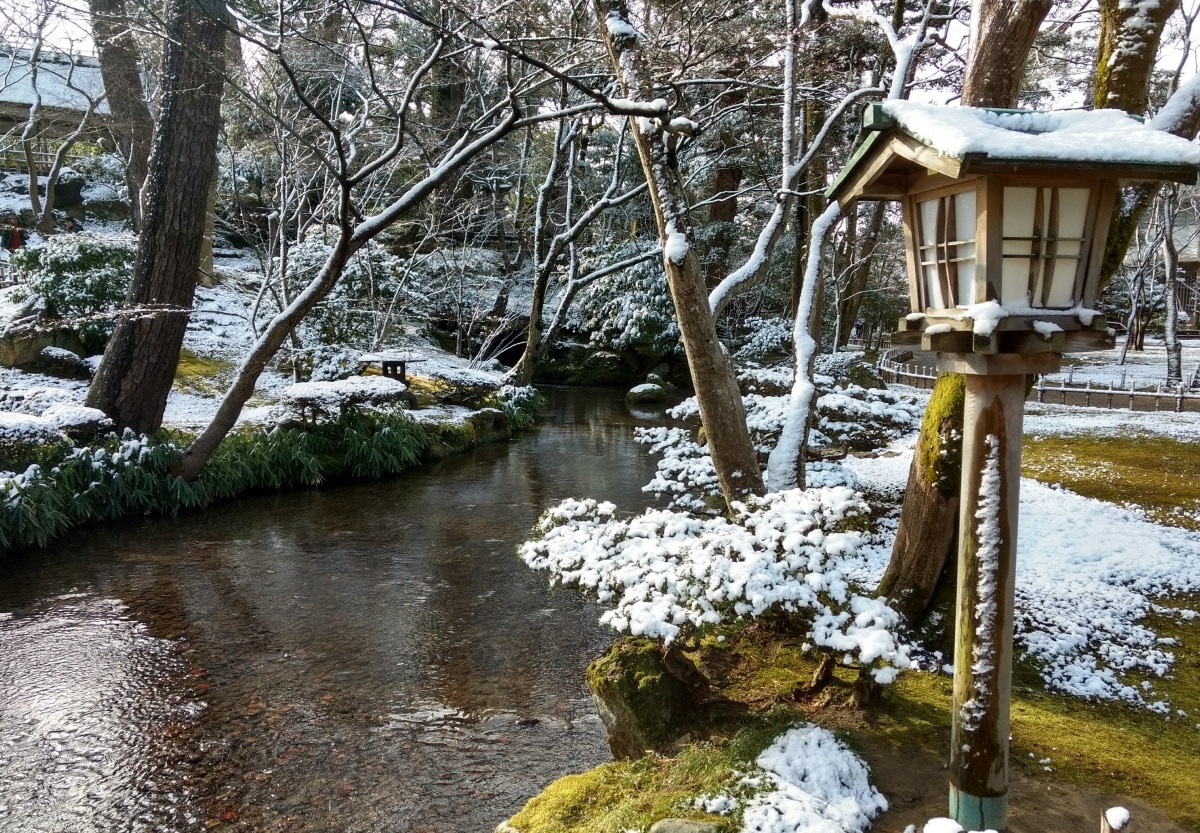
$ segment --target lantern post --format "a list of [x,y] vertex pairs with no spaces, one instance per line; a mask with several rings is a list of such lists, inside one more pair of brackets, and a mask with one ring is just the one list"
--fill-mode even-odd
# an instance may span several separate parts
[[1114,340],[1103,316],[1094,311],[1105,240],[1121,180],[1171,180],[1195,184],[1200,166],[1200,148],[1115,111],[1051,113],[940,106],[890,100],[869,106],[863,117],[866,138],[826,194],[844,206],[859,198],[901,201],[911,308],[894,339],[936,353],[938,370],[966,374],[961,472],[949,803],[949,815],[966,829],[1004,831],[1007,825],[1008,764],[1018,515],[1024,405],[1030,376],[1058,371],[1063,353],[1108,348]]

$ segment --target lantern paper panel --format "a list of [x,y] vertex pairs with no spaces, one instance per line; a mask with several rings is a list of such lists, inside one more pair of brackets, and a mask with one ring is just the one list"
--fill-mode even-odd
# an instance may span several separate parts
[[918,235],[918,262],[921,273],[924,307],[932,309],[952,309],[976,304],[976,194],[973,189],[917,201]]
[[1068,310],[1079,303],[1078,279],[1085,254],[1085,230],[1091,189],[1074,187],[1008,187],[1003,188],[1004,202],[1002,233],[1002,272],[999,286],[1000,302],[1006,304],[1027,304],[1032,307]]

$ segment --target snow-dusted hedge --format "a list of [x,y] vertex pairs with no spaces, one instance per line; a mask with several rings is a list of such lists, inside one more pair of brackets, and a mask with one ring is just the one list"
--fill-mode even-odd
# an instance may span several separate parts
[[[597,348],[623,350],[637,350],[660,356],[675,354],[680,348],[679,333],[673,305],[661,261],[656,258],[590,284],[579,293],[570,310],[568,322],[572,331],[589,334],[590,343]],[[624,247],[608,253],[611,260],[619,260],[635,253],[635,249]]]
[[36,295],[44,298],[46,314],[52,318],[84,320],[78,327],[81,337],[91,346],[98,346],[111,334],[113,323],[105,315],[118,309],[123,302],[129,285],[137,246],[131,235],[57,234],[37,244],[18,249],[10,255],[10,263],[25,283],[17,293],[26,297]]
[[874,667],[875,679],[886,683],[911,662],[895,633],[900,617],[881,600],[857,594],[844,576],[858,557],[867,508],[856,493],[842,486],[772,494],[739,508],[736,518],[701,518],[688,514],[653,509],[629,519],[618,519],[613,504],[569,499],[545,514],[535,529],[540,537],[521,546],[521,556],[532,568],[550,571],[554,584],[584,588],[610,607],[601,620],[618,632],[651,637],[667,642],[727,621],[758,617],[771,612],[801,613],[809,620],[809,645],[846,656],[846,660]]

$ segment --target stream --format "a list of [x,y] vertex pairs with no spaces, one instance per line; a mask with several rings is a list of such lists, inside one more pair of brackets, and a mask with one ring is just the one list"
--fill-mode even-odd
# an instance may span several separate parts
[[636,511],[649,502],[639,489],[653,474],[653,461],[632,439],[636,421],[661,419],[661,411],[631,415],[618,392],[552,389],[545,422],[510,443],[489,446],[383,482],[247,499],[172,519],[146,519],[78,531],[48,549],[0,560],[0,831],[19,833],[104,833],[120,831],[289,831],[486,833],[557,777],[610,759],[604,733],[586,689],[583,669],[611,640],[597,622],[601,609],[572,591],[554,591],[514,555],[541,511],[563,498],[590,496]]

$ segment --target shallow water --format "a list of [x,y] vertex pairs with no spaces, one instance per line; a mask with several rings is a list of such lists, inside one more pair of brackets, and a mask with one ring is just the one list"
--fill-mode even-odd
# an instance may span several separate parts
[[513,554],[541,510],[566,496],[593,496],[635,510],[647,502],[639,487],[650,479],[653,463],[632,441],[632,420],[618,394],[553,390],[551,420],[513,443],[488,447],[389,482],[251,499],[196,515],[134,522],[80,532],[47,551],[0,562],[0,830],[25,833],[103,831],[490,831],[553,778],[609,759],[606,743],[583,682],[583,668],[610,640],[596,622],[600,609],[571,592],[554,592]]

